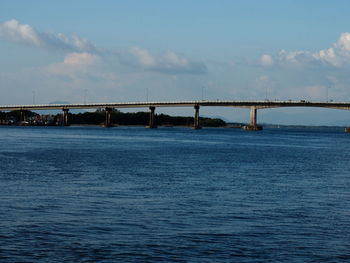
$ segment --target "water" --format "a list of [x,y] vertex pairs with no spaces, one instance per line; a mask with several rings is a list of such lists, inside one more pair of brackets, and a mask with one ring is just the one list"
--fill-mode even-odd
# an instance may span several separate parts
[[0,127],[0,262],[256,262],[350,262],[350,135],[339,129],[267,129],[261,132],[246,132],[236,129],[212,129],[194,130],[182,128],[161,128],[153,130],[141,128],[41,127]]

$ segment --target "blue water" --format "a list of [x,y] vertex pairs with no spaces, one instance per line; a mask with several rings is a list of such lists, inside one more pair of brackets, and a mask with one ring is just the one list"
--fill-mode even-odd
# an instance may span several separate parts
[[85,127],[0,127],[0,262],[226,262],[350,262],[350,134],[344,133],[342,129],[266,129],[260,132],[247,132],[236,129],[212,129],[194,130],[183,128],[166,128],[152,129],[119,127],[110,129]]

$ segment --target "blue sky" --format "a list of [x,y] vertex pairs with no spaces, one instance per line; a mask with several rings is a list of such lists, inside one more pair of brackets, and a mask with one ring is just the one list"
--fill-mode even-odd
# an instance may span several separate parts
[[[0,96],[0,104],[31,104],[35,93],[35,103],[46,103],[54,101],[82,102],[86,92],[89,102],[137,101],[145,100],[147,92],[150,100],[202,99],[202,89],[204,99],[271,100],[282,99],[325,101],[328,93],[328,99],[349,101],[350,37],[350,18],[348,14],[350,1],[275,1],[271,0],[259,1],[198,1],[182,0],[166,1],[31,1],[1,0],[0,5],[0,90],[6,96]],[[270,122],[303,124],[350,125],[350,111],[308,109],[279,109],[259,111],[258,121]],[[219,116],[231,121],[247,121],[248,110],[211,108],[200,111],[207,116]],[[192,109],[165,109],[165,113],[192,115]]]

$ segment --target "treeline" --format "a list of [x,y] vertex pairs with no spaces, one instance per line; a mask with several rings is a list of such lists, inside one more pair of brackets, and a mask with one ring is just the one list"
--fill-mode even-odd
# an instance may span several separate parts
[[3,120],[11,120],[20,121],[22,117],[31,118],[35,118],[33,117],[40,115],[36,113],[31,111],[25,110],[22,111],[16,110],[17,111],[3,112],[0,111],[0,119]]
[[[48,114],[46,115],[40,115],[31,111],[12,111],[10,112],[0,112],[0,119],[2,124],[14,124],[24,122],[34,125],[61,125],[63,120],[61,113],[53,115]],[[114,125],[143,125],[145,126],[149,124],[149,112],[125,113],[115,109],[111,113],[111,120]],[[86,124],[91,125],[102,125],[105,121],[105,110],[97,110],[94,112],[88,112],[73,114],[75,113],[69,113],[69,123],[82,125]],[[155,114],[155,123],[159,126],[192,126],[194,121],[193,117],[171,116],[164,114]],[[200,117],[200,125],[208,127],[219,127],[226,126],[226,122],[218,118],[210,118]]]
[[[118,125],[145,125],[145,126],[149,124],[149,113],[147,112],[125,113],[118,110],[113,110],[111,113],[111,120],[113,124]],[[75,114],[69,114],[70,124],[93,124],[98,125],[104,123],[105,119],[105,111],[96,111],[94,112],[87,112]],[[161,126],[165,125],[182,126],[189,126],[193,125],[193,117],[174,116],[170,116],[165,114],[155,114],[155,121],[156,125]],[[208,127],[221,127],[226,125],[226,122],[221,119],[217,118],[210,118],[200,117],[200,125]]]

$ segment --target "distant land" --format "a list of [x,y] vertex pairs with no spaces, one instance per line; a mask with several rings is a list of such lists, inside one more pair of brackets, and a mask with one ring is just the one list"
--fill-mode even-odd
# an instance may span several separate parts
[[[61,125],[63,120],[62,119],[62,113],[54,114],[47,114],[43,115],[30,111],[12,111],[8,112],[0,112],[0,123],[4,125],[9,124],[45,125]],[[111,113],[111,120],[114,125],[148,125],[149,121],[149,112],[141,112],[131,113],[129,112],[125,113],[115,109]],[[69,123],[72,125],[103,125],[105,120],[105,110],[97,110],[93,112],[75,113],[69,113]],[[156,114],[156,125],[161,126],[193,126],[193,117],[176,116],[172,116],[164,114]],[[200,117],[200,124],[204,127],[224,127],[227,125],[225,121],[219,118],[214,118]]]

